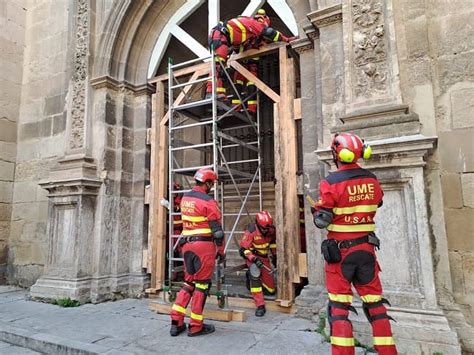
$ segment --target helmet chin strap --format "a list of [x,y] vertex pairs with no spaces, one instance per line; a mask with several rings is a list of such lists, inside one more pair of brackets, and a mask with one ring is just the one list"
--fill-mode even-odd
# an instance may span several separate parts
[[339,168],[339,160],[337,158],[336,152],[332,149],[331,149],[333,161],[337,168]]

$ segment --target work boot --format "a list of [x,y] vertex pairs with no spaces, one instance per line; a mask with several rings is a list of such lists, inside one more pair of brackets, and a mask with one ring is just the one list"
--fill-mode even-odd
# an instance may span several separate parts
[[170,330],[170,335],[174,337],[175,336],[177,336],[186,330],[186,326],[187,325],[183,324],[180,326],[177,325],[172,323]]
[[203,324],[202,329],[196,332],[190,332],[192,331],[188,330],[188,336],[192,337],[197,336],[209,334],[214,332],[215,331],[215,327],[213,325],[209,324]]
[[266,311],[266,309],[264,305],[262,306],[258,306],[255,312],[255,316],[259,317],[263,317],[265,315]]

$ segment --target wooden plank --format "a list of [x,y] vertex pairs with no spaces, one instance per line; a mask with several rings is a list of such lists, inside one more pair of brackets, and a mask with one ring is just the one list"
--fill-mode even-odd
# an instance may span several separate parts
[[[173,105],[177,105],[181,104],[185,97],[192,87],[192,84],[191,84],[184,87],[183,88],[180,93],[175,100],[173,104]],[[166,112],[161,120],[161,125],[166,125],[168,122],[169,112],[170,111]],[[199,77],[203,74],[198,71],[196,71],[189,80],[189,81],[193,81],[199,78]],[[160,84],[163,85],[163,83]]]
[[230,63],[230,65],[239,72],[249,81],[253,82],[258,89],[259,89],[266,95],[276,103],[280,103],[280,98],[278,94],[277,94],[269,87],[262,81],[255,76],[249,71],[236,61],[234,61]]
[[[234,320],[234,311],[230,309],[221,309],[214,307],[204,307],[203,317],[206,319],[221,321],[229,322]],[[169,314],[171,310],[171,304],[159,302],[160,301],[152,301],[149,305],[149,309],[156,312],[163,314]],[[235,317],[235,321],[240,321],[242,322],[246,320],[246,315],[244,315],[245,311],[237,311]],[[189,318],[191,312],[190,307],[189,307],[186,314]]]
[[288,305],[295,299],[294,284],[299,282],[299,239],[293,237],[299,234],[299,210],[297,194],[296,173],[297,169],[296,124],[294,118],[294,108],[295,90],[294,69],[292,59],[288,59],[287,49],[282,45],[279,49],[280,83],[280,101],[275,119],[275,130],[277,137],[275,147],[275,173],[277,182],[276,187],[276,200],[275,198],[277,241],[277,254],[285,257],[278,257],[278,297],[282,305]]
[[151,196],[151,185],[146,185],[145,188],[144,203],[145,205],[149,205],[150,204]]
[[156,247],[156,237],[154,233],[155,214],[153,213],[154,203],[153,199],[155,183],[157,182],[153,179],[157,176],[156,170],[157,138],[157,125],[159,121],[159,117],[156,111],[158,102],[156,93],[153,94],[151,99],[152,113],[151,121],[150,144],[150,183],[149,196],[152,198],[148,200],[149,210],[148,232],[147,255],[147,259],[146,264],[147,272],[153,275],[154,269],[153,265],[154,261],[154,255]]
[[300,253],[299,256],[299,276],[302,277],[308,277],[307,266],[307,257],[306,253]]
[[267,55],[278,50],[282,47],[286,47],[287,45],[286,43],[282,42],[274,42],[276,43],[272,43],[264,45],[257,49],[250,49],[243,52],[242,53],[234,54],[229,58],[228,62],[229,64],[234,61],[238,61],[238,60],[256,57]]
[[297,120],[301,119],[302,118],[301,109],[301,98],[298,98],[294,99],[294,119]]
[[[181,69],[175,70],[172,74],[177,78],[181,76],[188,75],[194,72],[199,71],[203,74],[207,72],[210,72],[210,62],[204,62],[206,63],[201,63]],[[167,81],[168,79],[168,73],[166,73],[153,78],[149,80],[148,79],[148,83],[153,84],[159,82]]]
[[245,322],[247,318],[247,312],[242,310],[233,310],[232,313],[232,321],[241,322]]

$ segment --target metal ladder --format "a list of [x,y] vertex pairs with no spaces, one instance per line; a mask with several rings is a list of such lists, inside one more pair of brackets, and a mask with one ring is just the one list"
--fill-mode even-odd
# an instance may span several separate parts
[[[254,96],[242,99],[222,62],[218,62],[223,73],[230,84],[232,93],[241,100],[245,112],[237,112],[216,97],[216,70],[214,53],[207,57],[195,59],[174,65],[170,59],[168,65],[169,144],[168,148],[169,156],[168,182],[169,188],[169,213],[168,234],[169,238],[168,261],[168,287],[173,287],[172,274],[183,270],[183,258],[175,254],[181,235],[174,235],[173,217],[181,213],[175,213],[174,196],[191,190],[193,183],[192,177],[197,170],[205,167],[212,168],[218,175],[218,186],[212,192],[222,211],[222,225],[226,236],[225,253],[238,253],[238,248],[231,248],[237,244],[235,239],[243,234],[243,230],[239,226],[243,216],[248,216],[248,222],[252,221],[255,213],[261,210],[263,205],[262,192],[260,121],[259,113],[253,118],[247,110],[245,103]],[[209,74],[192,81],[183,80],[179,81],[174,75],[174,71],[198,64],[203,61],[209,63]],[[182,91],[185,87],[202,88],[208,80],[212,81],[212,97],[203,99],[201,94],[196,100],[191,89],[185,102],[174,106],[174,99],[178,90]],[[257,139],[249,141],[235,135],[235,129],[248,128]],[[247,150],[251,158],[235,160],[230,159],[236,149]],[[241,205],[238,211],[226,211],[226,206],[233,200],[240,201]],[[201,140],[190,142],[182,139],[198,129]],[[199,152],[198,162],[190,163],[186,154],[190,151]],[[248,200],[258,198],[258,211],[250,211]],[[187,188],[180,190],[174,190],[173,181],[184,181]],[[249,185],[243,189],[239,182],[245,182]],[[241,170],[247,166],[247,171]],[[193,137],[199,136],[195,133]]]

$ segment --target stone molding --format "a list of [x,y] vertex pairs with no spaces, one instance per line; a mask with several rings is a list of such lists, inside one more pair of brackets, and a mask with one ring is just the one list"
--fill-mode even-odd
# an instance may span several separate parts
[[315,27],[319,28],[331,25],[342,21],[342,4],[338,4],[333,6],[332,6],[319,10],[312,12],[307,15],[308,18]]
[[291,42],[291,48],[297,52],[298,54],[302,54],[303,53],[314,49],[313,41],[307,38],[303,38]]
[[107,75],[97,77],[90,80],[91,86],[95,89],[99,89],[106,88],[111,89],[118,92],[123,91],[130,91],[136,96],[146,95],[150,95],[155,92],[154,88],[151,84],[147,83],[142,85],[134,85],[128,82],[123,80],[119,81]]
[[[421,167],[426,165],[425,157],[434,149],[438,137],[427,137],[418,133],[418,135],[398,137],[386,139],[366,141],[372,147],[373,153],[371,159],[366,162],[363,166],[370,169],[402,168]],[[319,160],[329,165],[333,165],[333,160],[331,151],[328,147],[327,149],[320,149],[315,151]]]
[[85,148],[86,100],[89,52],[89,26],[90,22],[89,15],[89,0],[76,0],[76,33],[74,57],[74,68],[72,80],[72,97],[70,113],[71,127],[68,145],[71,150],[81,149]]

